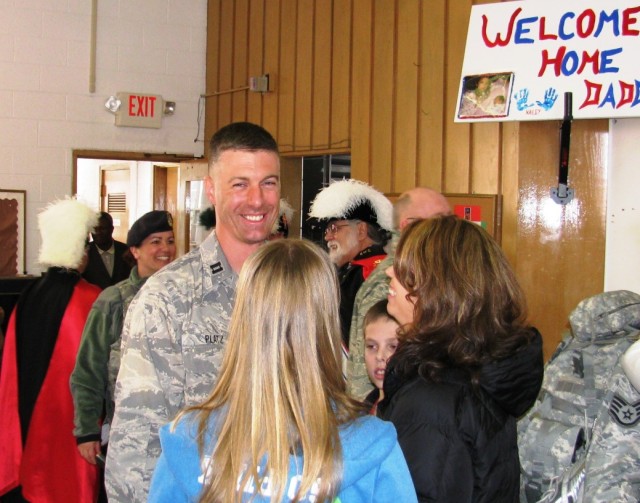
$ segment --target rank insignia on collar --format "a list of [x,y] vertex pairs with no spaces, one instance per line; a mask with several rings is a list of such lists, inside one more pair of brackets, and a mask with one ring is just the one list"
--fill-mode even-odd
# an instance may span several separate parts
[[221,263],[221,262],[218,261],[210,266],[212,274],[216,274],[222,272],[224,268],[223,267]]

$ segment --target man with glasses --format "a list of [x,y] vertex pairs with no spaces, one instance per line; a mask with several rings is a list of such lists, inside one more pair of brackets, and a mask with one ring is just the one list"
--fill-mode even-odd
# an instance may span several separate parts
[[324,237],[331,260],[337,266],[341,292],[340,317],[345,357],[348,354],[350,325],[354,301],[359,288],[372,270],[383,260],[386,254],[383,248],[389,240],[392,227],[392,204],[382,193],[363,182],[355,180],[343,180],[331,184],[318,193],[311,206],[309,216],[326,225]]

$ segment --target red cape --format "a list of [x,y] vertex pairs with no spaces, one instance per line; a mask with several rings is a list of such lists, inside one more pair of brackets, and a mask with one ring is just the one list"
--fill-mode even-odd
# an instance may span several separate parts
[[365,281],[370,274],[376,267],[376,266],[386,258],[386,255],[376,255],[368,257],[361,259],[352,261],[352,264],[360,265],[362,268],[363,279],[364,277]]
[[47,373],[34,408],[25,445],[23,449],[18,407],[18,381],[16,355],[15,308],[10,319],[5,341],[0,380],[0,496],[21,485],[24,498],[34,503],[46,503],[73,502],[84,503],[97,501],[97,467],[86,462],[79,454],[73,433],[73,404],[69,386],[69,379],[74,366],[84,324],[91,306],[100,292],[99,288],[81,279],[75,287],[64,314]]

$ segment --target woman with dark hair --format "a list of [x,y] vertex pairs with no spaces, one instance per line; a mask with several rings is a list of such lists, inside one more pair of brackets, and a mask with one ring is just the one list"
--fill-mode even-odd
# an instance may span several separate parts
[[388,309],[401,325],[399,332],[400,345],[388,364],[384,385],[385,400],[378,406],[378,416],[394,423],[420,501],[493,502],[517,502],[519,492],[519,463],[515,421],[533,404],[541,385],[543,373],[542,342],[539,332],[526,324],[526,308],[524,295],[502,250],[486,231],[474,223],[451,216],[416,222],[406,229],[398,245],[393,266],[386,271],[391,278]]

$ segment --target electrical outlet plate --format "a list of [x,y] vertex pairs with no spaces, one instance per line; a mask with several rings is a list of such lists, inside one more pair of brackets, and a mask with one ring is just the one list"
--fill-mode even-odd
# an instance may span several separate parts
[[259,76],[255,77],[249,77],[249,90],[253,92],[260,92],[264,93],[269,91],[269,74]]

